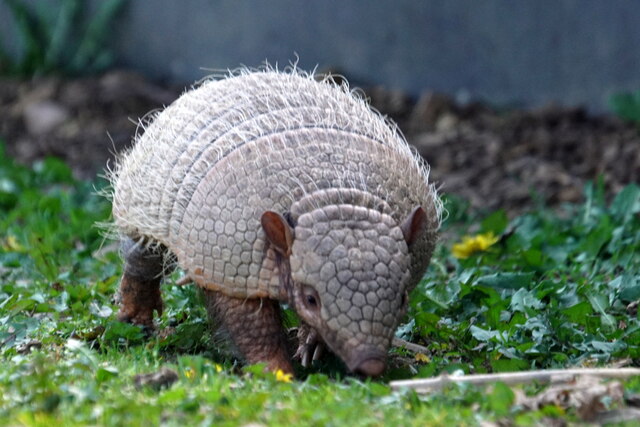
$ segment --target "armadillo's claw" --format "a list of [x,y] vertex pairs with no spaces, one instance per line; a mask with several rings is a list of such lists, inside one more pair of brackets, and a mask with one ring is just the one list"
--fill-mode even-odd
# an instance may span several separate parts
[[294,359],[299,359],[303,367],[307,368],[315,361],[320,360],[324,351],[324,343],[315,329],[303,324],[298,329],[298,338],[299,344],[295,354],[294,355]]
[[322,342],[318,342],[316,346],[315,350],[313,354],[313,357],[312,361],[316,361],[320,360],[324,352],[324,345]]

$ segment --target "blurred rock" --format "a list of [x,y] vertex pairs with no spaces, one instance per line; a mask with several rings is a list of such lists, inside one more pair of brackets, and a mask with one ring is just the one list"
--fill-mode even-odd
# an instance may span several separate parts
[[451,114],[454,110],[455,104],[451,97],[441,94],[427,91],[420,96],[409,118],[408,129],[408,133],[419,133],[433,130],[441,117],[445,114]]
[[436,131],[441,132],[447,133],[455,130],[460,122],[457,117],[453,114],[449,113],[445,113],[437,119],[435,127]]
[[69,119],[70,115],[69,111],[59,103],[49,100],[43,100],[28,104],[24,107],[23,114],[24,123],[29,134],[37,136],[44,135],[52,132]]
[[382,86],[375,86],[365,90],[366,94],[370,98],[370,102],[373,107],[381,113],[388,116],[397,121],[403,120],[411,111],[412,106],[410,98],[404,91],[389,89]]

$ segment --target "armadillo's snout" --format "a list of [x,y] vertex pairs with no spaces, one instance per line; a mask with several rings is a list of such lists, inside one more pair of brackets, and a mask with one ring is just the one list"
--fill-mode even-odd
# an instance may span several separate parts
[[368,358],[359,363],[357,367],[353,370],[357,373],[365,376],[374,377],[380,376],[384,371],[386,367],[385,360],[381,357],[377,356],[375,357]]

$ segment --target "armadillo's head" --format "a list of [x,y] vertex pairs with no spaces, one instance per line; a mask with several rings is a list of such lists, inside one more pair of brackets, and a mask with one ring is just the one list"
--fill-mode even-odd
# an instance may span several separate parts
[[409,247],[421,231],[425,220],[425,211],[419,206],[400,224],[391,217],[374,210],[346,205],[331,205],[300,215],[294,229],[278,214],[268,211],[261,219],[268,238],[289,261],[290,277],[285,277],[289,300],[302,320],[317,331],[331,350],[339,356],[351,371],[370,376],[380,375],[385,369],[386,355],[395,331],[406,310],[408,285],[410,278],[410,264]]

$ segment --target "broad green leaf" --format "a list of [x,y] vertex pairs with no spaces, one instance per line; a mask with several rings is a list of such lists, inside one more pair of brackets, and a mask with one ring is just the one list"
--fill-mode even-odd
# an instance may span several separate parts
[[494,372],[508,372],[519,371],[527,369],[528,365],[527,361],[518,359],[511,359],[501,358],[496,360],[491,360],[490,364]]
[[626,344],[622,343],[608,342],[598,341],[592,341],[590,344],[594,349],[603,353],[610,355],[616,351]]
[[110,366],[105,366],[97,369],[96,374],[96,380],[100,383],[101,383],[117,376],[118,374],[118,369],[114,367]]
[[640,187],[635,184],[630,184],[618,193],[611,205],[611,213],[623,222],[621,223],[625,225],[634,214],[640,212]]
[[143,333],[140,327],[116,321],[111,321],[106,324],[105,331],[103,335],[102,340],[106,342],[111,342],[116,341],[121,338],[135,342],[140,341],[143,337]]
[[511,302],[511,308],[516,311],[526,312],[530,309],[538,310],[544,307],[544,303],[537,299],[535,295],[531,292],[523,288],[519,288],[512,297]]
[[492,331],[483,329],[476,326],[471,326],[470,331],[473,337],[480,341],[485,342],[490,340],[500,335],[500,331]]
[[611,281],[608,284],[611,289],[619,294],[619,298],[623,301],[627,302],[634,301],[640,298],[640,285],[637,278],[630,274],[626,273],[617,277]]
[[602,326],[609,330],[615,329],[616,325],[615,319],[614,317],[606,313],[610,305],[609,299],[605,295],[599,294],[589,294],[587,296],[593,308],[596,312],[600,313],[601,317],[601,322]]
[[625,288],[621,290],[620,294],[620,299],[625,302],[629,302],[634,301],[640,299],[640,285],[635,284],[637,285],[630,286]]
[[490,409],[499,416],[505,416],[509,414],[511,406],[513,405],[515,399],[515,395],[511,389],[503,383],[499,382],[493,385],[493,389],[487,396]]
[[583,301],[561,311],[573,323],[584,324],[585,318],[593,313],[592,305],[588,301]]
[[500,305],[492,305],[486,310],[485,314],[487,325],[492,328],[499,328],[501,325],[502,327],[501,318],[504,312]]
[[467,284],[467,283],[476,272],[476,269],[472,268],[471,268],[463,270],[458,277],[459,283],[463,284]]
[[481,224],[481,232],[492,232],[498,236],[505,230],[509,222],[505,210],[499,210],[494,212],[484,219]]
[[598,226],[588,232],[578,249],[579,251],[583,251],[590,257],[595,257],[606,242],[612,238],[612,232],[614,228],[609,217],[604,215],[600,217]]
[[530,249],[523,252],[522,255],[524,259],[530,266],[535,267],[540,267],[543,265],[543,261],[544,257],[542,251],[535,249]]
[[515,289],[526,288],[531,286],[534,275],[534,273],[507,272],[509,273],[498,273],[482,276],[477,279],[476,283],[483,286],[487,286],[492,288],[511,289]]

